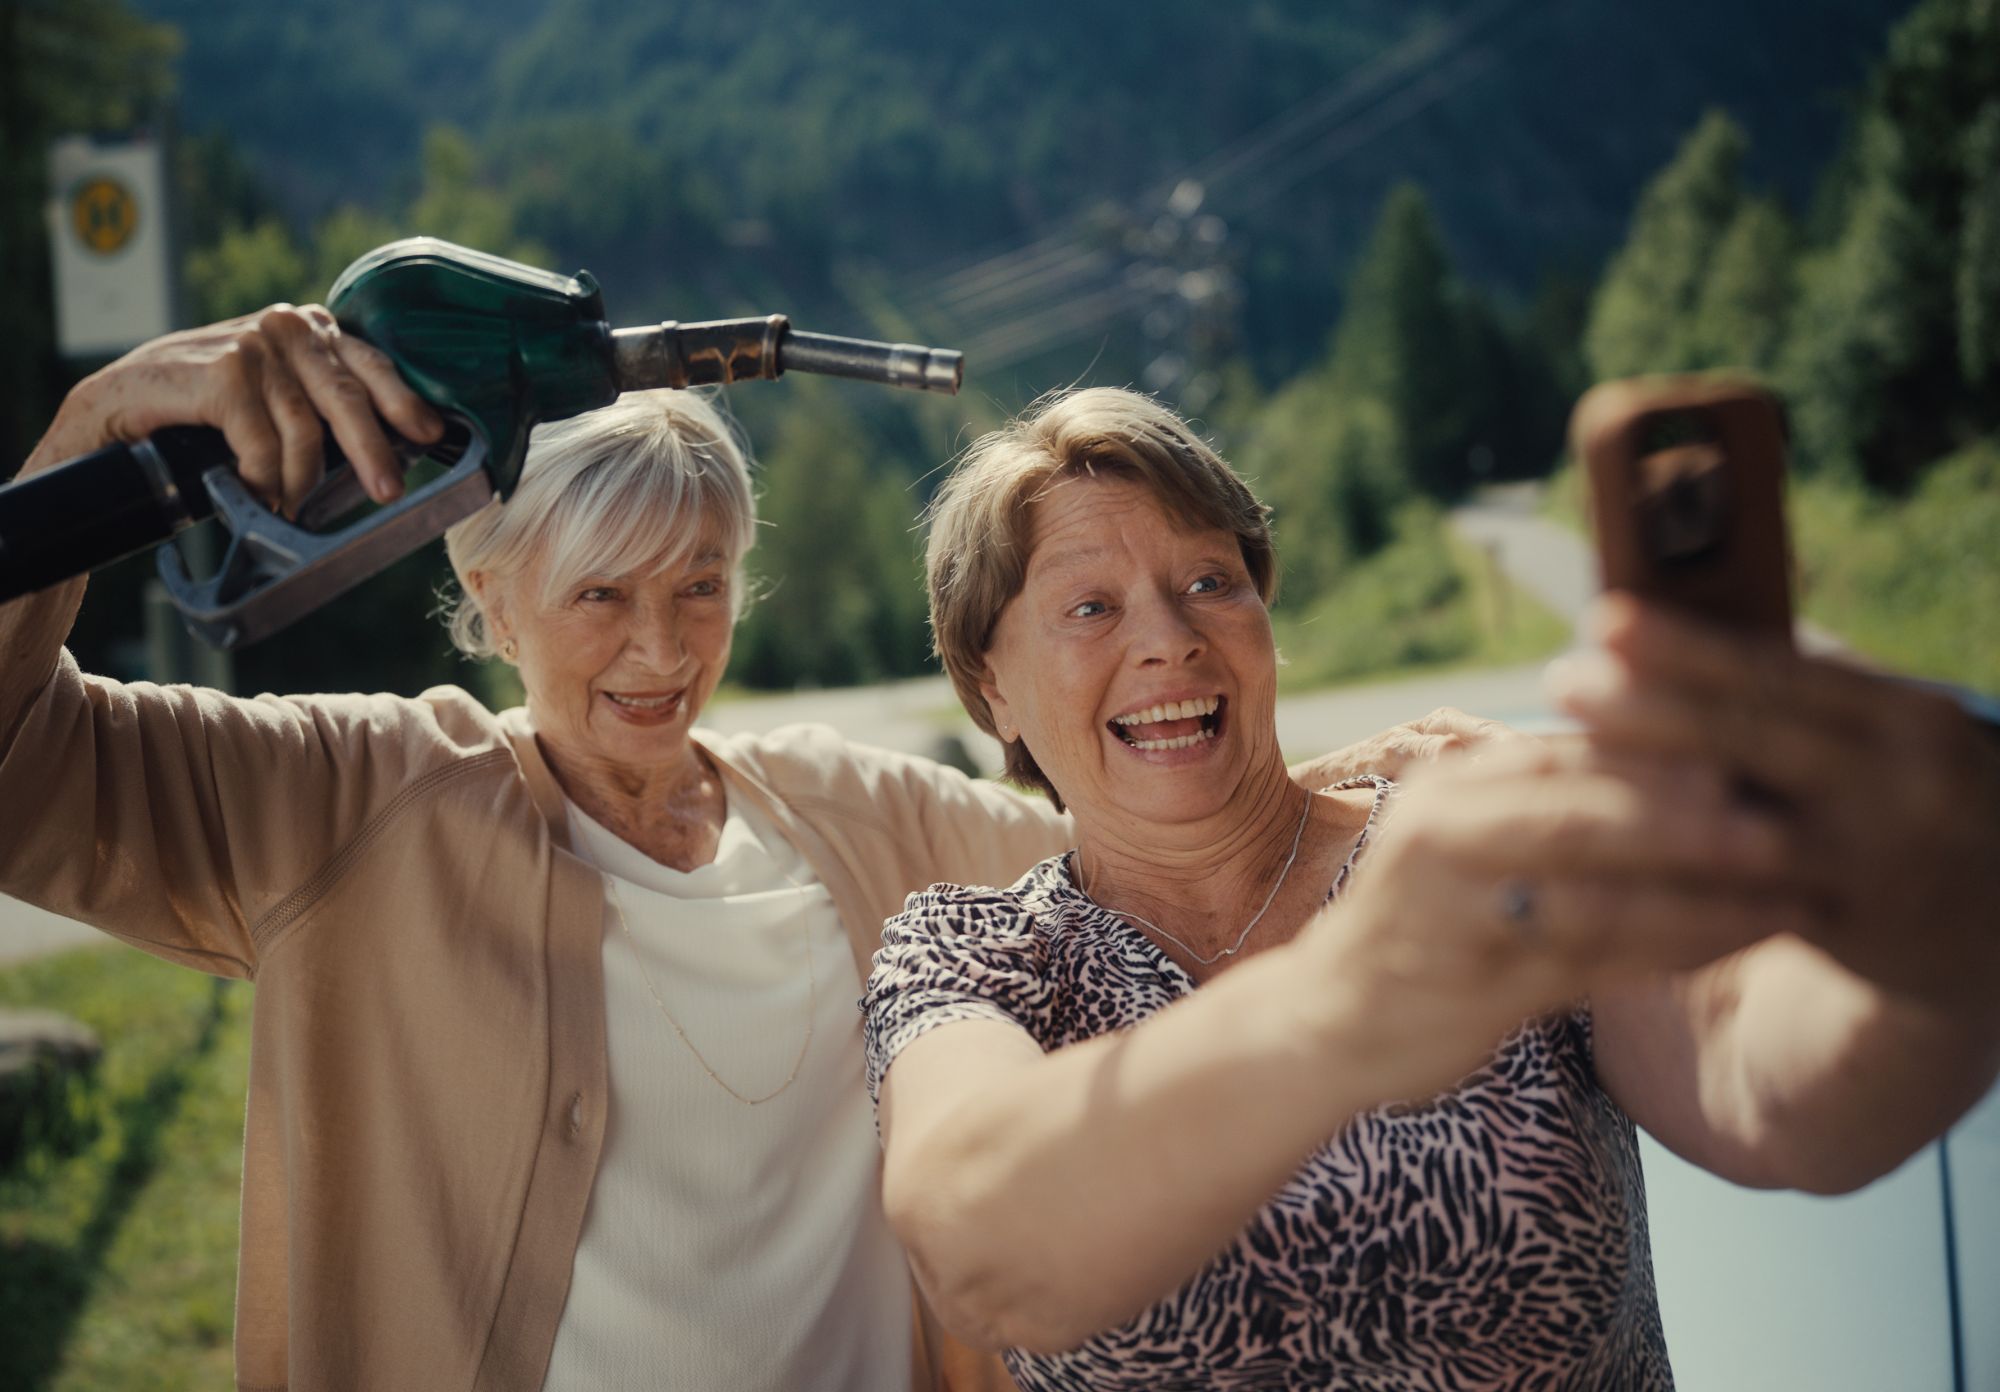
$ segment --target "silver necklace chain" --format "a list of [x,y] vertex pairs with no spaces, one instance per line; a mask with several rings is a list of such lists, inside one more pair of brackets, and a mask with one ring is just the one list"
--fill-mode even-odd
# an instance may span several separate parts
[[[772,1100],[786,1091],[798,1077],[813,1041],[817,1011],[817,973],[807,914],[800,913],[801,937],[809,972],[809,999],[804,1038],[787,1076],[774,1090],[757,1097],[745,1096],[717,1073],[670,1010],[644,962],[643,950],[629,927],[614,876],[602,871],[620,928],[631,944],[640,974],[659,1011],[672,1028],[676,1036],[709,1078],[737,1101],[747,1106],[756,1106]],[[793,886],[803,888],[793,879]]]
[[1241,931],[1233,943],[1209,956],[1203,956],[1178,937],[1138,914],[1098,904],[1081,882],[1082,867],[1080,853],[1077,857],[1078,891],[1101,909],[1144,927],[1178,947],[1194,962],[1205,967],[1239,952],[1254,929],[1265,915],[1285,882],[1297,858],[1302,842],[1303,833],[1313,805],[1313,795],[1308,793],[1287,859],[1277,879],[1262,905]]

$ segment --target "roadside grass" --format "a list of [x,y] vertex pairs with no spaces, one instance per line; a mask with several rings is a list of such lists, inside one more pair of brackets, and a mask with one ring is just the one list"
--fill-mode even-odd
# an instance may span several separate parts
[[1328,594],[1301,609],[1286,608],[1282,598],[1273,618],[1279,648],[1286,660],[1278,675],[1281,693],[1303,693],[1360,680],[1384,680],[1414,671],[1524,663],[1553,655],[1568,643],[1571,629],[1557,614],[1506,578],[1486,552],[1452,534],[1437,510],[1419,507],[1401,515],[1393,541],[1343,574]]
[[1986,441],[1933,465],[1911,497],[1895,501],[1826,480],[1806,480],[1793,488],[1790,501],[1797,575],[1805,613],[1867,656],[1901,672],[2000,692],[2000,441]]
[[0,970],[0,1004],[60,1010],[96,1030],[105,1049],[92,1079],[71,1090],[63,1123],[32,1139],[0,1178],[0,1391],[225,1387],[232,1384],[233,1303],[251,986],[204,977],[119,946],[80,949]]
[[[1988,439],[1934,464],[1908,498],[1890,498],[1838,480],[1795,476],[1788,489],[1788,510],[1800,611],[1866,657],[1899,672],[2000,692],[2000,441]],[[1568,464],[1550,478],[1542,505],[1545,516],[1587,532],[1579,470]]]

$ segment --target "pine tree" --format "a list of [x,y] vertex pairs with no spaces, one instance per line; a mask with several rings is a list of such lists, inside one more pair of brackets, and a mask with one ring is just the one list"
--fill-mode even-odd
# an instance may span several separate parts
[[1961,370],[1968,386],[1983,395],[2000,392],[2000,97],[1988,102],[1969,130],[1965,141],[1967,185],[1963,234],[1958,261],[1957,288],[1958,346]]
[[1625,245],[1612,259],[1594,299],[1584,339],[1585,360],[1595,381],[1641,373],[1678,370],[1696,366],[1703,346],[1695,326],[1712,262],[1744,206],[1739,172],[1746,145],[1742,132],[1726,115],[1711,112],[1643,192]]
[[1685,366],[1695,368],[1727,368],[1766,372],[1773,366],[1781,346],[1794,295],[1796,237],[1791,222],[1779,206],[1767,198],[1746,199],[1717,244],[1686,329]]
[[1403,452],[1402,469],[1415,489],[1445,500],[1462,492],[1469,480],[1465,458],[1479,420],[1476,325],[1425,198],[1413,185],[1393,189],[1354,274],[1333,344],[1328,385],[1342,401],[1377,401],[1386,409]]
[[871,473],[872,442],[866,428],[829,389],[799,382],[762,455],[760,516],[767,525],[750,562],[762,591],[739,628],[732,674],[747,685],[770,688],[867,682],[922,670],[927,649],[924,601],[916,555],[916,501],[899,477]]
[[2000,427],[2000,392],[1995,391],[1996,302],[2000,302],[2000,104],[2000,7],[1994,0],[1924,0],[1892,34],[1887,56],[1874,76],[1843,169],[1836,232],[1802,269],[1798,307],[1780,371],[1793,399],[1802,461],[1894,490],[1906,489],[1931,462]]

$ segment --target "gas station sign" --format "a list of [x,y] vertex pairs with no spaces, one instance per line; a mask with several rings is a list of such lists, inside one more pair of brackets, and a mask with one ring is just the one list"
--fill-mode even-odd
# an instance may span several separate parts
[[65,356],[82,359],[110,357],[173,329],[173,274],[163,147],[154,140],[100,141],[85,137],[65,137],[51,144],[50,197],[47,216],[54,266],[58,347]]

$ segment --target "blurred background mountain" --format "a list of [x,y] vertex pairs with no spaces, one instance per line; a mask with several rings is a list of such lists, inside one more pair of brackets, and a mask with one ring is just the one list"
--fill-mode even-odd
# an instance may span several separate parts
[[[1139,384],[1196,415],[1276,506],[1287,563],[1280,622],[1301,681],[1482,655],[1467,569],[1438,511],[1483,482],[1544,476],[1559,465],[1567,406],[1591,380],[1638,371],[1729,365],[1761,373],[1785,390],[1797,425],[1799,552],[1809,609],[1889,662],[2000,687],[2000,54],[2000,9],[1988,0],[1702,0],[1667,7],[1564,0],[1256,0],[1239,6],[1026,4],[984,9],[891,1],[625,6],[602,0],[295,0],[3,0],[0,94],[7,136],[4,229],[20,292],[1,311],[9,445],[19,458],[70,378],[48,345],[40,151],[50,132],[171,125],[176,130],[191,318],[322,296],[347,259],[390,237],[424,232],[601,278],[615,319],[630,323],[784,310],[801,326],[966,348],[969,391],[958,402],[919,402],[795,381],[731,393],[763,460],[766,600],[745,620],[733,678],[752,687],[848,683],[925,669],[912,525],[939,465],[970,437],[1045,389],[1077,380]],[[443,679],[507,694],[450,657],[425,616],[443,565],[432,551],[242,660],[246,686],[419,686]],[[118,604],[94,604],[75,641],[108,667],[127,651]]]

